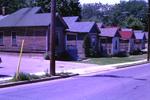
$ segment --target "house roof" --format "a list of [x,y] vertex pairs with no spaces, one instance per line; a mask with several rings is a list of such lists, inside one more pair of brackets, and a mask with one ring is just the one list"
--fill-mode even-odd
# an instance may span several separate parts
[[98,28],[103,28],[104,27],[103,23],[97,23]]
[[144,32],[141,30],[135,30],[134,33],[136,39],[140,39],[141,40],[146,38]]
[[114,28],[99,28],[101,32],[100,36],[111,37],[115,37],[117,33],[117,31],[120,29],[116,27],[112,27]]
[[78,21],[79,17],[80,16],[66,16],[68,17],[63,17],[64,21],[67,23],[74,22]]
[[121,39],[126,40],[128,40],[134,37],[135,37],[133,33],[133,30],[131,29],[120,29],[122,30],[118,33],[120,33]]
[[[23,8],[14,13],[13,13],[8,16],[4,18],[0,21],[0,27],[25,27],[40,26],[49,26],[51,22],[51,18],[50,14],[52,13],[38,13],[36,12],[40,11],[41,8],[39,7],[35,7],[31,8]],[[62,18],[57,14],[57,18],[58,16],[59,18],[66,27],[67,27],[67,23],[66,25]]]
[[68,25],[69,27],[70,28],[66,31],[72,32],[85,33],[90,33],[93,27],[95,26],[99,32],[99,29],[97,27],[95,22],[73,22]]

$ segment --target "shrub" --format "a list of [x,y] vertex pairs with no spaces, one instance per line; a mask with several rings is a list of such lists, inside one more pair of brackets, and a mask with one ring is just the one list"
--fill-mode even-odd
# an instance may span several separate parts
[[56,59],[59,60],[70,60],[70,56],[68,52],[66,51],[65,51],[61,53],[57,53],[56,55]]
[[30,80],[39,79],[40,79],[40,77],[36,75],[32,74],[34,75],[30,75]]
[[129,55],[130,54],[126,51],[119,51],[121,52],[117,52],[119,53],[114,56],[118,57],[128,57]]
[[91,50],[92,52],[91,47],[91,40],[89,35],[86,35],[84,38],[84,42],[83,46],[85,53],[86,58],[87,57],[91,57]]
[[20,72],[17,80],[16,77],[17,74],[15,72],[15,75],[13,77],[13,81],[19,81],[30,80],[30,74],[22,72]]
[[12,80],[15,81],[23,81],[27,80],[30,81],[28,80],[40,79],[40,77],[36,75],[32,74],[34,75],[27,74],[29,73],[20,72],[17,80],[16,77],[16,72],[15,74],[15,75],[14,75]]
[[46,60],[50,60],[49,54],[47,53],[48,52],[44,53],[44,59]]
[[[58,60],[69,60],[70,58],[70,56],[68,52],[66,51],[65,51],[61,53],[57,53],[55,54],[55,58]],[[44,53],[44,59],[46,60],[50,60],[49,54],[47,53],[48,52]]]
[[141,55],[142,53],[143,52],[139,49],[137,49],[129,53],[132,55]]

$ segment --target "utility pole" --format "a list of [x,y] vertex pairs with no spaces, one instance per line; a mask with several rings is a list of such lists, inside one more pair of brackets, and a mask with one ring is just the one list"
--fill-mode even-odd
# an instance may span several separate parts
[[150,61],[150,0],[148,0],[148,43],[147,56],[147,61]]
[[50,38],[50,47],[49,45],[50,49],[49,48],[50,51],[50,56],[49,54],[50,58],[50,75],[55,76],[55,38],[56,24],[56,20],[55,22],[56,18],[56,0],[51,0],[51,6],[50,4],[51,8],[51,21],[50,32],[50,36],[49,34]]

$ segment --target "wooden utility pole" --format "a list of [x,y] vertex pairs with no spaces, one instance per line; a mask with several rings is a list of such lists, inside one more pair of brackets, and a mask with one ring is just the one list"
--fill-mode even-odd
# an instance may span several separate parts
[[51,6],[50,4],[51,8],[51,21],[50,32],[50,36],[49,34],[50,38],[50,47],[49,45],[50,49],[49,48],[50,51],[50,75],[55,76],[55,38],[56,24],[56,20],[55,22],[56,18],[56,0],[51,0]]
[[147,55],[148,53],[147,57],[147,61],[150,61],[150,0],[148,0],[148,51]]

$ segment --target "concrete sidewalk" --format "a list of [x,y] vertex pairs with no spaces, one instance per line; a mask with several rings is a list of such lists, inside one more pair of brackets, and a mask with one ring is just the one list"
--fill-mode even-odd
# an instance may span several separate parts
[[[56,72],[69,72],[81,74],[81,75],[90,73],[106,71],[113,70],[117,68],[117,66],[120,66],[132,64],[141,63],[145,61],[146,61],[146,59],[144,60],[133,62],[121,63],[119,64],[103,65],[89,64],[73,62],[61,61],[56,61]],[[47,71],[49,70],[49,61],[43,59],[43,56],[25,56],[27,55],[23,56],[21,64],[21,70],[22,72],[31,73],[35,73],[39,75],[43,74]],[[1,65],[0,63],[0,75],[4,75],[13,76],[16,71],[18,63],[18,55],[13,55],[1,54],[2,61],[3,61]],[[0,77],[0,79],[4,79],[4,77]]]

